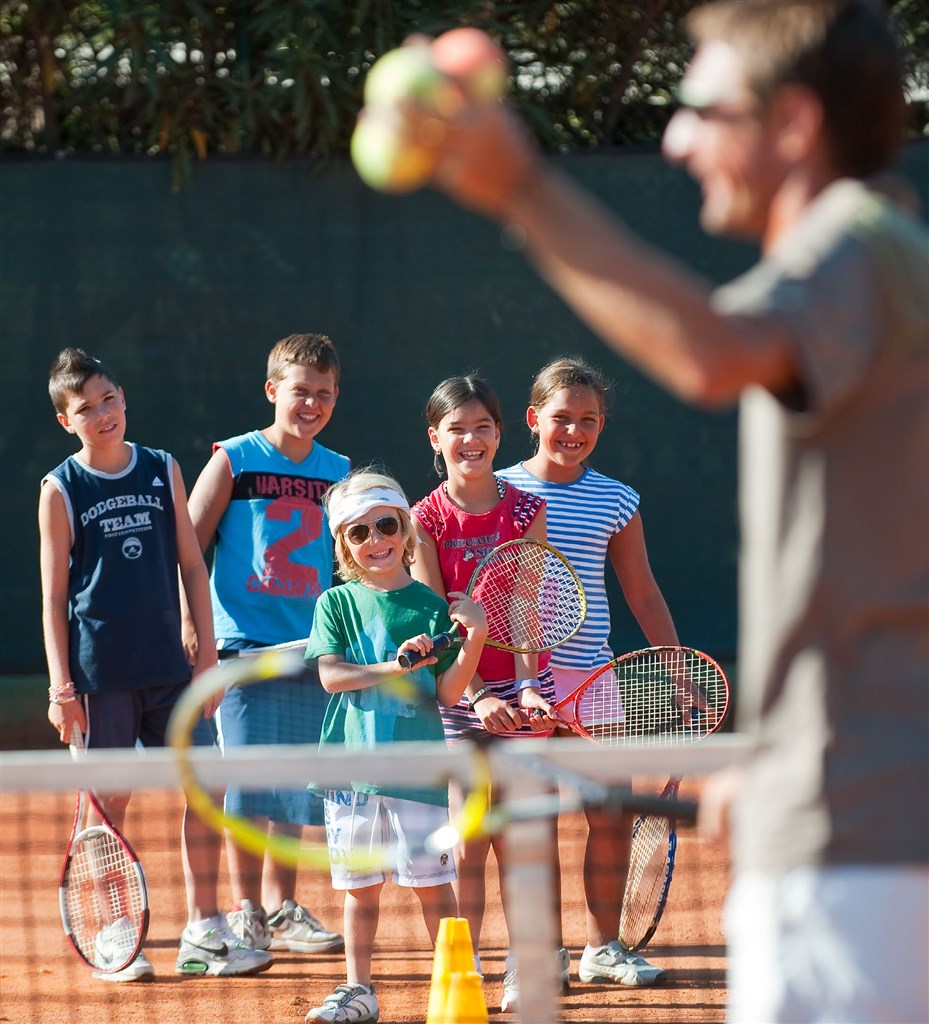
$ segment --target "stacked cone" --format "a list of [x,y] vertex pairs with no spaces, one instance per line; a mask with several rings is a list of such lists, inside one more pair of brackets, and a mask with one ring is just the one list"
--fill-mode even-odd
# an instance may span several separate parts
[[435,952],[426,1024],[488,1024],[488,1012],[484,997],[481,977],[474,969],[474,954],[468,921],[463,918],[442,918],[440,923]]

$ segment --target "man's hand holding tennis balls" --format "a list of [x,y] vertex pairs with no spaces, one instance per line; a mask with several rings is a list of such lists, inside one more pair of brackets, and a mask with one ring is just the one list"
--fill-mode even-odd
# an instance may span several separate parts
[[[365,105],[352,138],[351,153],[361,179],[377,190],[393,192],[412,191],[439,175],[455,174],[455,136],[477,126],[474,120],[498,116],[515,128],[499,102],[505,91],[508,71],[506,56],[497,43],[478,29],[463,28],[450,31],[430,42],[426,37],[413,37],[407,44],[384,55],[370,70],[365,87]],[[493,151],[493,141],[487,157],[496,164]]]

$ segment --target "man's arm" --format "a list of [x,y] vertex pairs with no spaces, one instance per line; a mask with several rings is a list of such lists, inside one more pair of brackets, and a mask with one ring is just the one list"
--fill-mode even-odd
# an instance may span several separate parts
[[433,183],[454,198],[505,224],[547,281],[612,349],[684,400],[712,407],[733,402],[744,387],[756,383],[776,392],[788,390],[797,376],[788,340],[777,327],[718,314],[711,306],[709,284],[627,231],[605,206],[544,165],[505,105],[474,104],[458,122],[451,124],[437,149],[439,163]]

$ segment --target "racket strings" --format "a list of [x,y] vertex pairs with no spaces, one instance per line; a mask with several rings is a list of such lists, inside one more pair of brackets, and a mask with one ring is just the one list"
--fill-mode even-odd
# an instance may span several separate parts
[[619,934],[622,945],[634,950],[644,944],[653,932],[666,896],[666,883],[671,862],[670,827],[669,818],[648,816],[639,820],[632,844],[628,876],[622,907]]
[[[94,829],[75,839],[65,882],[65,890],[70,923],[75,943],[86,958],[98,966],[122,953],[128,958],[134,950],[145,917],[146,901],[135,862],[120,841],[106,829]],[[98,937],[105,937],[107,942],[98,944]]]
[[615,672],[616,687],[623,710],[623,740],[626,746],[636,742],[673,745],[691,743],[715,730],[725,710],[728,698],[728,689],[724,678],[715,663],[689,650],[658,650],[617,664]]
[[488,621],[488,633],[495,641],[526,650],[546,650],[563,643],[578,631],[586,613],[584,594],[572,569],[554,553],[538,545],[526,544],[503,548],[483,566],[473,588],[472,597],[483,605]]

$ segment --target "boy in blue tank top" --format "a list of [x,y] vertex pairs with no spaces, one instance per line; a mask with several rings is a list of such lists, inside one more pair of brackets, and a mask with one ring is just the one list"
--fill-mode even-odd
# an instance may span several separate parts
[[[123,392],[110,371],[98,360],[78,349],[68,348],[60,352],[50,371],[49,391],[60,425],[80,441],[81,448],[43,478],[39,506],[44,638],[50,681],[48,718],[64,744],[79,730],[88,749],[164,746],[167,723],[174,705],[192,678],[216,664],[215,652],[207,644],[193,663],[188,663],[181,636],[178,570],[188,596],[190,612],[202,636],[212,636],[207,571],[188,512],[181,470],[168,453],[126,442],[126,406]],[[270,966],[271,958],[238,942],[217,907],[216,894],[220,842],[195,815],[185,813],[183,862],[189,919],[182,940],[176,969],[183,974],[226,975],[254,973]],[[95,974],[100,980],[127,982],[151,980],[155,970],[142,952],[120,972]],[[114,825],[123,830],[129,793],[100,797]],[[212,742],[206,721],[199,742]]]
[[[330,420],[339,391],[340,363],[330,338],[319,334],[294,334],[276,343],[269,354],[264,392],[275,411],[273,424],[214,444],[212,456],[191,492],[190,514],[203,552],[215,542],[210,582],[214,630],[220,658],[237,656],[242,650],[308,638],[317,599],[333,582],[333,544],[321,499],[331,485],[349,475],[350,460],[324,447],[316,438]],[[252,855],[231,843],[226,846],[234,904],[227,917],[238,938],[258,949],[279,949],[294,952],[326,952],[343,948],[342,936],[325,928],[295,897],[297,869]],[[328,699],[314,672],[303,681],[273,681],[228,692],[216,717],[223,749],[250,744],[315,743]],[[317,826],[322,842],[323,812],[321,799],[305,790],[252,792],[230,787],[225,797],[228,811],[262,822],[272,831],[298,837],[304,826]],[[191,655],[199,649],[193,623],[185,617],[184,634]]]

